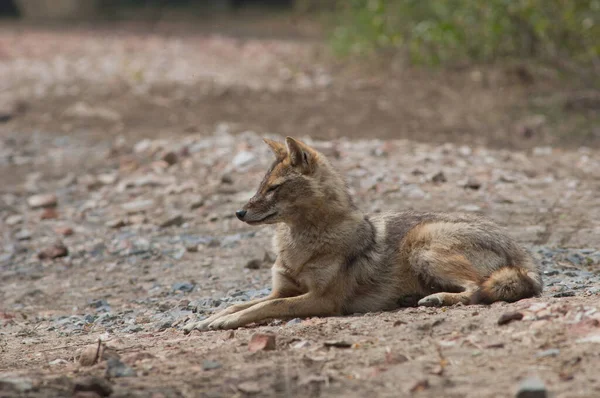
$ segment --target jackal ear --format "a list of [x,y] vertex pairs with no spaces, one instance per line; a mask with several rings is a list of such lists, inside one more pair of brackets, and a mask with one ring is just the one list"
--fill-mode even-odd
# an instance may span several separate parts
[[316,154],[314,150],[305,144],[290,137],[286,137],[286,143],[288,155],[292,166],[301,168],[302,172],[305,174],[311,173],[314,169],[316,165]]
[[267,138],[263,138],[263,140],[270,148],[275,155],[277,159],[282,159],[286,157],[287,153],[285,145],[283,144]]

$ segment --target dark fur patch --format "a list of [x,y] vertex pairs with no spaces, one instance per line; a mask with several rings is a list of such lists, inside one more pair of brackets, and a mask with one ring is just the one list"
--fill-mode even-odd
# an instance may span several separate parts
[[376,248],[376,231],[374,226],[367,216],[364,216],[364,222],[362,222],[356,235],[361,237],[359,244],[348,255],[344,263],[343,268],[346,272],[349,270],[355,265],[359,259],[367,257]]
[[387,222],[386,227],[386,247],[398,247],[401,241],[403,241],[408,232],[416,226],[422,223],[435,220],[436,216],[432,213],[406,212],[398,214]]

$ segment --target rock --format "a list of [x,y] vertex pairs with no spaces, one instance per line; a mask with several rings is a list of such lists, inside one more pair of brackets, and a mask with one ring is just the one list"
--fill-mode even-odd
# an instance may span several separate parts
[[69,253],[68,249],[63,243],[59,242],[51,246],[44,249],[38,253],[38,257],[40,260],[47,259],[54,259],[67,256]]
[[196,196],[190,200],[190,209],[193,210],[194,210],[203,206],[205,202],[203,197],[201,196]]
[[74,234],[74,230],[71,227],[65,226],[61,227],[59,227],[55,228],[55,232],[63,236],[70,236]]
[[229,174],[223,174],[221,178],[221,183],[224,184],[233,184],[234,181],[232,176]]
[[516,398],[547,398],[547,393],[546,388],[542,380],[536,377],[528,377],[520,383],[518,390],[516,394]]
[[352,345],[352,344],[343,340],[331,340],[329,341],[325,341],[324,344],[325,347],[346,348],[350,348]]
[[146,199],[144,200],[136,200],[125,203],[121,205],[121,208],[129,214],[144,212],[155,208],[155,204],[154,200],[150,199]]
[[185,222],[184,218],[182,214],[175,214],[167,217],[159,223],[159,227],[162,228],[166,228],[174,226],[179,226]]
[[294,318],[286,323],[286,326],[291,326],[295,325],[300,324],[302,323],[302,319],[298,318]]
[[161,160],[165,162],[170,166],[175,164],[178,160],[178,155],[174,152],[171,151],[166,153],[161,157]]
[[409,360],[405,355],[388,351],[385,356],[385,363],[389,365],[391,365],[400,364],[408,361]]
[[260,269],[263,263],[262,260],[258,259],[251,259],[246,263],[245,268],[248,269],[255,270]]
[[252,336],[248,345],[248,350],[251,352],[263,351],[274,350],[276,349],[276,336],[272,334],[257,333]]
[[116,218],[106,222],[105,225],[106,226],[109,228],[117,229],[127,225],[126,221],[120,218]]
[[439,171],[439,172],[435,174],[431,177],[431,181],[435,183],[443,183],[447,182],[447,179],[445,175],[442,171]]
[[32,236],[32,235],[31,231],[24,229],[19,231],[15,234],[15,238],[20,241],[30,240]]
[[137,376],[136,371],[129,366],[119,360],[120,359],[112,358],[107,361],[106,376],[110,378],[127,377],[133,377]]
[[13,226],[19,224],[23,222],[23,216],[18,214],[14,214],[14,215],[9,216],[5,219],[5,223],[9,226]]
[[470,176],[464,184],[464,188],[475,190],[476,190],[480,189],[481,185],[481,182],[480,182],[476,179]]
[[59,213],[58,212],[55,208],[51,207],[47,208],[46,207],[40,216],[40,219],[43,220],[56,219],[59,217]]
[[477,205],[471,204],[466,204],[461,206],[460,207],[459,205],[458,210],[466,212],[476,212],[481,211],[481,207]]
[[110,173],[106,173],[104,174],[100,174],[96,177],[97,181],[103,185],[111,185],[115,183],[116,182],[118,178],[117,174]]
[[33,209],[40,208],[53,207],[57,206],[58,200],[55,194],[50,193],[48,194],[42,194],[30,196],[27,200],[29,207]]
[[560,350],[558,349],[550,349],[546,350],[536,353],[536,357],[539,358],[550,357],[554,357],[560,354]]
[[208,360],[204,360],[202,364],[202,365],[203,370],[212,370],[221,368],[223,366],[218,361]]
[[242,151],[237,153],[234,157],[232,161],[233,166],[236,168],[243,168],[249,165],[255,161],[256,157],[257,156],[253,153],[248,151]]
[[108,397],[113,393],[113,389],[110,383],[106,380],[102,378],[94,376],[90,376],[75,380],[74,391],[75,393],[80,392],[93,392],[97,394],[102,397]]
[[500,325],[505,325],[513,321],[520,320],[522,320],[524,316],[522,313],[518,312],[509,312],[501,315],[497,322],[499,326]]
[[241,383],[237,386],[240,391],[247,394],[257,394],[261,392],[262,391],[258,383],[254,381],[249,381]]
[[195,285],[194,283],[186,282],[177,282],[172,285],[172,291],[175,292],[179,291],[184,292],[190,292],[194,290]]

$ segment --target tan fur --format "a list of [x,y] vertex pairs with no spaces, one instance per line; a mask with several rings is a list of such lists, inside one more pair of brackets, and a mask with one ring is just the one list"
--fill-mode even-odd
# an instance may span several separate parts
[[272,294],[265,298],[233,306],[204,320],[187,324],[184,330],[229,329],[270,318],[330,316],[388,310],[404,306],[435,306],[517,300],[539,294],[542,289],[540,270],[529,254],[492,221],[472,215],[458,214],[405,212],[365,215],[354,205],[342,177],[336,172],[323,155],[303,143],[288,137],[284,145],[271,140],[265,140],[277,158],[258,188],[256,195],[245,205],[239,218],[250,224],[278,224],[274,240],[277,257],[272,269]]

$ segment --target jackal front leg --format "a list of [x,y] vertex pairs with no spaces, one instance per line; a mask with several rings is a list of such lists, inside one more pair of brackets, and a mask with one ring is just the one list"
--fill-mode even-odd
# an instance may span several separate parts
[[307,293],[296,297],[280,298],[267,301],[238,312],[220,317],[209,324],[208,329],[234,329],[247,324],[256,322],[271,318],[287,318],[317,316],[330,316],[339,315],[335,301],[330,298],[317,295],[313,293]]
[[232,314],[246,309],[258,304],[262,303],[266,301],[275,299],[280,296],[276,294],[272,294],[266,297],[246,302],[245,303],[235,304],[213,315],[208,318],[201,321],[195,322],[190,322],[183,327],[184,333],[189,333],[193,330],[207,330],[209,325],[218,318]]

